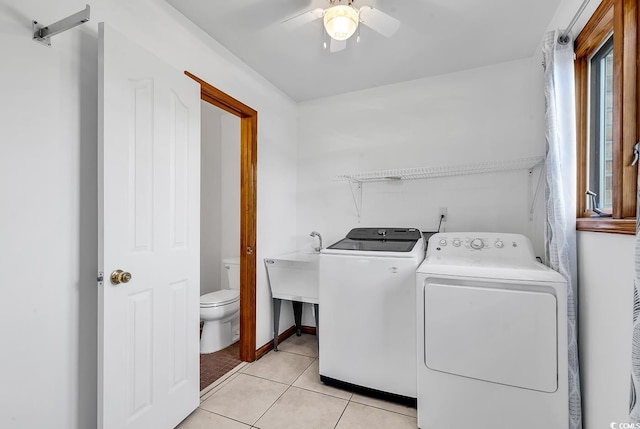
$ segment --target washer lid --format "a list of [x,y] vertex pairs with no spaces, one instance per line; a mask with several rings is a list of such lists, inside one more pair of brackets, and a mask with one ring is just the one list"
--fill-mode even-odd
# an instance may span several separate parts
[[328,247],[329,249],[353,251],[394,252],[411,252],[416,244],[422,237],[421,231],[415,228],[391,228],[380,227],[376,228],[356,228],[351,230],[345,238]]
[[226,289],[205,294],[200,297],[200,307],[211,307],[222,306],[239,300],[239,290],[228,290]]

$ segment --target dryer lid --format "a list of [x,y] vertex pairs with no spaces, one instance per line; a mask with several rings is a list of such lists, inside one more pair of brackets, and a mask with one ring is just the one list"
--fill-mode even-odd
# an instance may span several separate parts
[[239,290],[221,290],[202,295],[200,298],[200,307],[213,307],[225,305],[239,300]]

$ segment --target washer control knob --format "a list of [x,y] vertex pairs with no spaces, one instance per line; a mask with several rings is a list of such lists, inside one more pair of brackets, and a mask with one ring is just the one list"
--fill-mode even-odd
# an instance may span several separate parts
[[462,244],[461,243],[460,239],[454,239],[452,243],[454,245],[452,246],[458,247]]
[[442,246],[446,246],[447,244],[447,240],[445,239],[440,239],[439,241],[439,245]]
[[470,244],[472,248],[478,250],[483,248],[484,246],[484,244],[482,240],[478,238],[471,240]]
[[502,248],[504,247],[504,243],[500,240],[497,240],[495,243],[495,247],[498,248]]
[[386,229],[379,229],[377,232],[377,234],[382,236],[385,237],[387,233]]

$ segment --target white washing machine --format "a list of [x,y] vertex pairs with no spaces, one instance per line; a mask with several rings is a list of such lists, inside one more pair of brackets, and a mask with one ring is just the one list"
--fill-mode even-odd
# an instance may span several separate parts
[[415,272],[425,256],[425,244],[420,230],[409,228],[357,228],[350,231],[344,239],[321,251],[319,265],[319,370],[321,379],[324,383],[348,388],[414,405],[416,401],[416,312]]
[[418,425],[420,429],[439,429],[451,427],[473,427],[479,429],[564,429],[568,428],[567,284],[561,275],[536,261],[530,241],[524,236],[516,234],[482,233],[439,233],[430,238],[425,260],[417,270],[418,402]]

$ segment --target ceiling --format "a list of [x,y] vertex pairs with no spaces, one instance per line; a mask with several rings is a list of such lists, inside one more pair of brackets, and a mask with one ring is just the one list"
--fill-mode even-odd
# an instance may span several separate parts
[[345,50],[333,54],[323,48],[323,31],[321,18],[293,29],[280,23],[287,19],[314,8],[327,8],[329,0],[231,0],[227,1],[183,0],[165,0],[171,5],[294,100],[302,101],[498,63],[532,56],[561,0],[354,0],[355,7],[370,5],[399,20],[401,24],[396,34],[388,39],[363,25],[360,31],[360,42],[355,44],[355,37],[349,39]]

